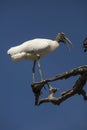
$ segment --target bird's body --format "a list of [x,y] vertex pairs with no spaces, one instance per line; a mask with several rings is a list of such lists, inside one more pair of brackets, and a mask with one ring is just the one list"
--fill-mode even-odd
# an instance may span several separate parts
[[31,40],[25,42],[17,46],[13,47],[12,47],[7,51],[7,55],[8,54],[11,56],[12,60],[17,61],[21,60],[22,59],[26,59],[33,60],[34,62],[33,69],[32,67],[33,79],[33,83],[35,80],[35,65],[37,60],[38,62],[38,67],[40,75],[41,81],[42,79],[42,75],[40,67],[40,61],[39,63],[40,58],[41,58],[50,53],[59,47],[59,43],[62,42],[67,44],[71,44],[71,41],[66,37],[64,33],[58,33],[58,34],[55,40],[46,39],[38,38]]
[[7,53],[11,55],[12,60],[17,61],[21,60],[22,59],[27,59],[32,60],[34,61],[38,59],[38,54],[40,58],[41,58],[53,51],[59,46],[58,42],[48,39],[44,39],[38,38],[36,39],[30,40],[23,43],[22,44],[15,47],[11,47],[8,51]]

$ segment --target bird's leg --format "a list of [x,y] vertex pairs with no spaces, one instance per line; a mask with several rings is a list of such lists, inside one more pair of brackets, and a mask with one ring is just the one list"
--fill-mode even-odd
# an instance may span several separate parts
[[40,65],[40,57],[38,55],[38,61],[37,59],[38,67],[38,68],[40,76],[41,82],[43,80],[42,75],[42,73]]
[[41,82],[43,80],[42,75],[42,73],[40,65],[40,59],[38,59],[38,67],[40,76]]
[[35,69],[36,61],[35,59],[32,70],[33,82],[35,82]]

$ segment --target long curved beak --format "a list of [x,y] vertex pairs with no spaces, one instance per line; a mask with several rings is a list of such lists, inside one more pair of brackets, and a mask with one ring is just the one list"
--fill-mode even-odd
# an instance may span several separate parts
[[72,45],[72,42],[68,39],[70,38],[65,37],[65,42],[71,45]]
[[72,47],[72,42],[68,39],[70,38],[65,37],[64,42],[69,50],[70,50],[71,45]]

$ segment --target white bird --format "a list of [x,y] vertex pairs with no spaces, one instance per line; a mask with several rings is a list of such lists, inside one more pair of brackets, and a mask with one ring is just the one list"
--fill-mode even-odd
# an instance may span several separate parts
[[18,61],[22,59],[28,59],[34,61],[33,68],[32,67],[33,82],[35,82],[35,68],[36,62],[37,60],[39,72],[41,81],[42,81],[42,73],[40,67],[40,58],[41,58],[50,53],[59,47],[59,43],[63,42],[64,43],[67,45],[68,44],[72,44],[71,42],[62,31],[61,33],[57,33],[59,34],[57,35],[55,40],[46,39],[38,38],[31,40],[25,42],[20,45],[13,47],[12,47],[7,51],[7,55],[8,53],[11,57],[13,61]]

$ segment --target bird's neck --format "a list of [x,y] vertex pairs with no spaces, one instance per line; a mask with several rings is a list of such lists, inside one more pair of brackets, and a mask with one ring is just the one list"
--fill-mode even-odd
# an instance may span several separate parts
[[55,41],[59,43],[60,42],[60,38],[58,34],[55,40]]
[[57,41],[53,41],[50,46],[50,50],[53,51],[58,48],[59,44]]

